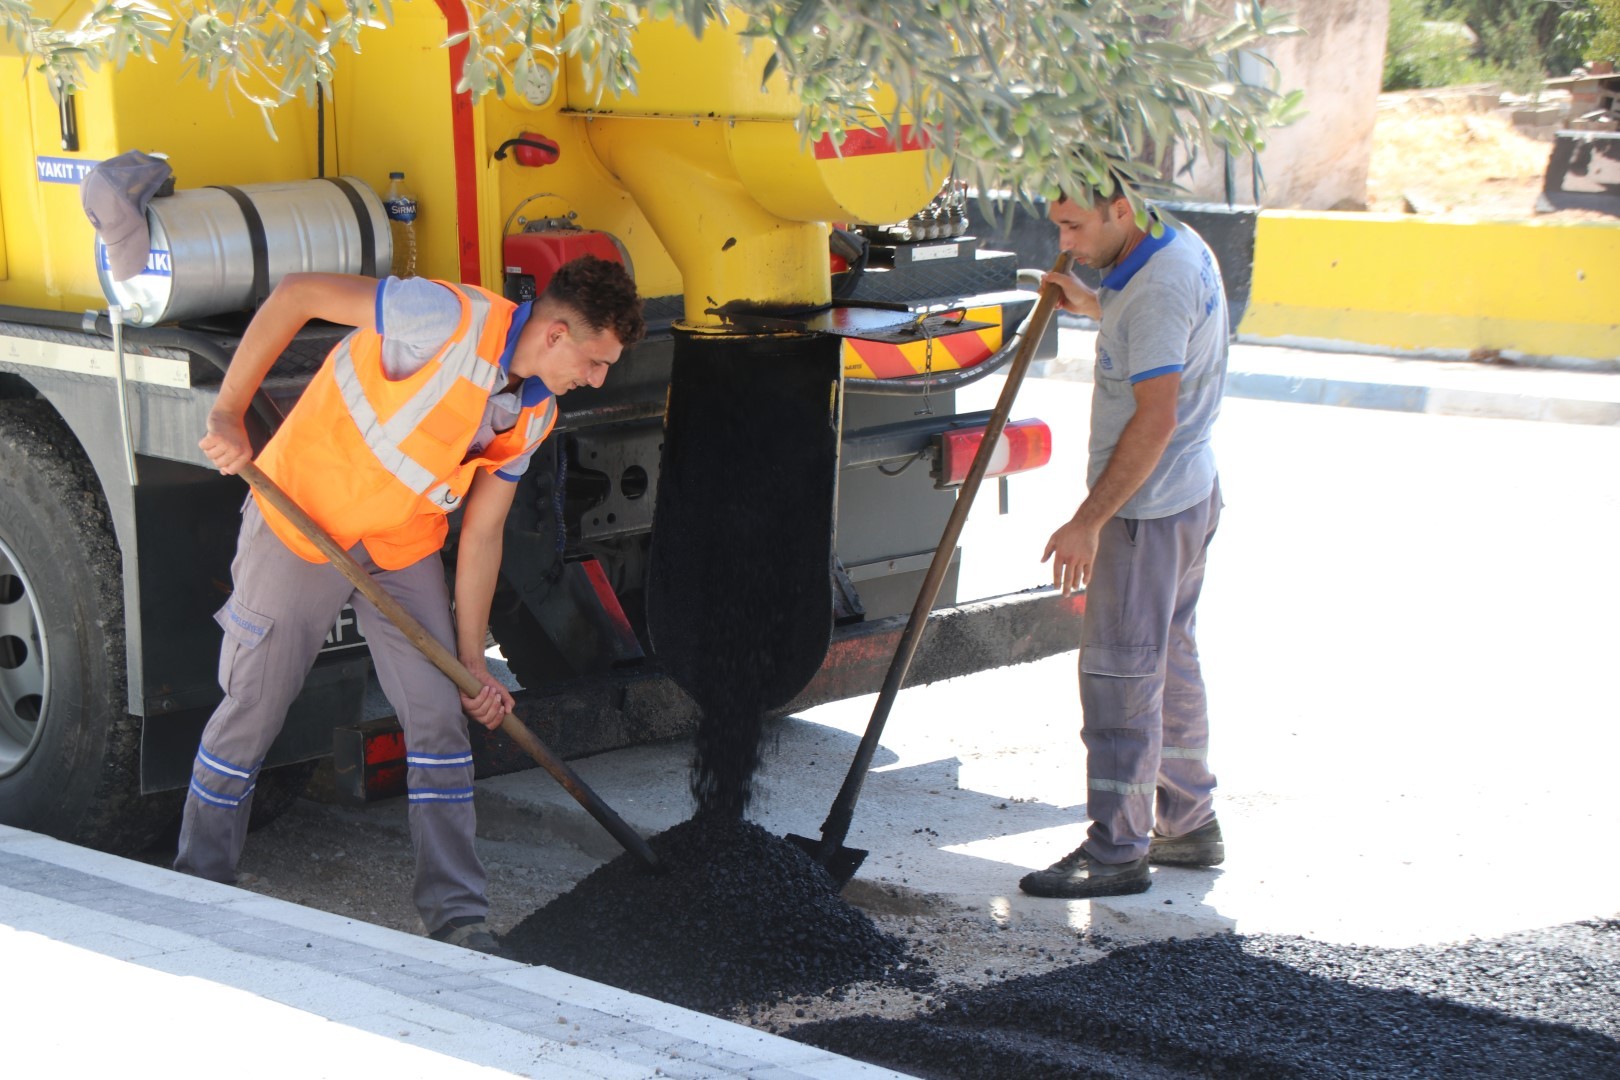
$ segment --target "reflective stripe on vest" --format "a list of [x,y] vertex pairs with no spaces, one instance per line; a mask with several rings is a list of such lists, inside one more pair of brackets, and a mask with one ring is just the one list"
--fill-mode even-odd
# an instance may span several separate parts
[[523,432],[523,441],[533,445],[551,429],[551,424],[557,417],[557,397],[548,397],[546,401],[546,407],[528,418],[528,431]]
[[[488,395],[504,375],[499,366],[478,355],[477,346],[490,309],[489,299],[477,290],[456,289],[471,305],[469,333],[449,343],[437,359],[437,367],[412,396],[387,422],[381,420],[367,395],[353,361],[348,338],[340,342],[331,355],[334,380],[353,421],[380,465],[409,489],[448,512],[460,500],[451,487],[410,457],[400,445],[447,395],[458,380],[467,379]],[[532,417],[527,434],[531,443],[536,437],[536,422]]]

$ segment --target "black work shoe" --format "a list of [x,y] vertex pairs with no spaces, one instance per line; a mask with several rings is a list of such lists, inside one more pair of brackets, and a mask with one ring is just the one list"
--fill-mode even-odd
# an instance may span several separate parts
[[432,939],[483,953],[498,956],[505,956],[496,938],[483,918],[475,916],[466,916],[452,919],[429,935]]
[[1178,837],[1163,836],[1155,827],[1151,838],[1148,859],[1155,865],[1164,865],[1190,867],[1211,867],[1223,863],[1225,854],[1223,838],[1218,821],[1213,820],[1204,826]]
[[1104,864],[1095,861],[1080,847],[1046,869],[1030,873],[1020,880],[1020,889],[1032,896],[1074,899],[1136,894],[1147,891],[1151,884],[1149,865],[1147,857],[1121,864]]

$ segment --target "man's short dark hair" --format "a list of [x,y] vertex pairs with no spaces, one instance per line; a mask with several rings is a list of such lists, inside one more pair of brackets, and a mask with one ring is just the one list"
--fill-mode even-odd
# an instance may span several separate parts
[[625,267],[620,263],[587,255],[575,259],[559,267],[539,299],[542,304],[555,303],[578,313],[593,332],[611,331],[623,347],[633,345],[645,335],[642,301]]
[[1100,188],[1087,186],[1080,189],[1073,195],[1067,192],[1060,191],[1055,203],[1072,202],[1076,205],[1094,209],[1103,204],[1110,204],[1119,199],[1128,198],[1123,187],[1116,183],[1112,191],[1105,196]]
[[1126,198],[1124,181],[1118,171],[1109,167],[1104,178],[1104,182],[1110,182],[1108,192],[1104,193],[1103,184],[1086,184],[1072,192],[1060,191],[1054,203],[1072,202],[1079,206],[1095,208],[1104,203],[1111,203],[1120,198]]

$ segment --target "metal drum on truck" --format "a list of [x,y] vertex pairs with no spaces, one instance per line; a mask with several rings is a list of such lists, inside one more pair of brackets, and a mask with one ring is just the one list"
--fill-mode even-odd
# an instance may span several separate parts
[[127,322],[142,327],[252,309],[284,275],[299,272],[329,272],[374,275],[391,264],[392,242],[381,198],[363,181],[352,176],[304,181],[187,189],[151,200],[146,211],[152,245],[144,272],[124,281],[112,281],[103,244],[96,240],[97,272],[106,299],[124,308]]

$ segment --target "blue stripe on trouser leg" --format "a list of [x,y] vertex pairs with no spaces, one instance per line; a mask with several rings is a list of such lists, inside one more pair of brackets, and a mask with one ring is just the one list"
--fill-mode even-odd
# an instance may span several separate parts
[[472,844],[476,828],[472,764],[426,769],[413,766],[407,770],[408,815],[416,857],[416,876],[413,895],[425,928],[432,932],[454,918],[487,915],[484,871]]
[[251,806],[251,798],[257,777],[257,766],[244,778],[219,775],[203,764],[200,756],[194,763],[192,779],[187,793],[175,869],[197,876],[229,884],[236,880],[236,866],[245,839]]
[[[353,601],[373,656],[381,686],[395,710],[407,743],[408,815],[417,864],[413,898],[426,929],[432,932],[452,918],[487,915],[486,873],[474,849],[473,765],[465,718],[456,686],[427,660],[418,648],[361,596]],[[454,650],[450,602],[440,558],[436,554],[401,570],[374,574],[377,581],[447,649]]]
[[1194,827],[1210,819],[1214,781],[1206,766],[1207,714],[1193,640],[1192,618],[1203,574],[1204,554],[1219,511],[1218,486],[1204,503],[1167,518],[1132,521],[1115,518],[1104,526],[1087,591],[1079,685],[1083,714],[1082,739],[1087,751],[1087,810],[1092,820],[1084,847],[1103,863],[1125,862],[1145,856],[1155,821],[1155,797],[1175,821],[1159,818],[1161,831],[1179,833],[1183,822],[1202,815]]
[[214,880],[232,883],[245,839],[257,773],[283,723],[287,709],[301,689],[311,664],[352,587],[330,565],[309,563],[290,552],[267,528],[254,503],[246,504],[232,573],[234,593],[215,618],[223,630],[219,678],[225,696],[203,731],[185,807],[174,869]]

